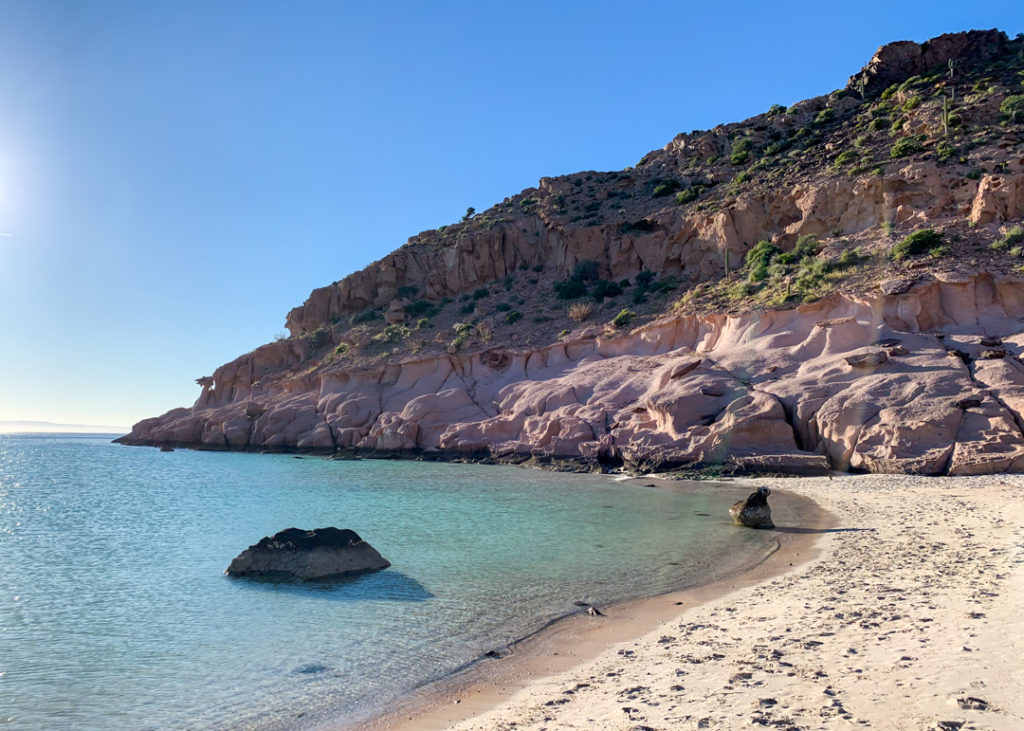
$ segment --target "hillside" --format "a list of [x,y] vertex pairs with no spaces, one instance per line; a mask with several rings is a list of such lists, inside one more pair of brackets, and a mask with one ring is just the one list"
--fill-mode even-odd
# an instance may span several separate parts
[[732,124],[680,135],[627,170],[553,177],[457,224],[418,234],[383,260],[313,293],[286,317],[290,336],[260,347],[198,380],[204,390],[195,405],[138,423],[123,443],[554,462],[586,469],[657,469],[724,465],[733,470],[814,473],[827,469],[958,474],[1024,469],[1024,331],[1024,229],[1018,225],[1024,215],[1024,41],[993,30],[885,45],[841,90]]

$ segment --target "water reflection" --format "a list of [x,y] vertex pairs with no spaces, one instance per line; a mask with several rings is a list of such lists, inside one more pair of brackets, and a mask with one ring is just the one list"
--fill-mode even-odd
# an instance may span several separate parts
[[417,580],[399,571],[388,569],[380,571],[352,574],[313,581],[306,581],[285,577],[225,577],[242,587],[260,591],[285,592],[344,602],[374,601],[419,602],[434,598],[433,594]]

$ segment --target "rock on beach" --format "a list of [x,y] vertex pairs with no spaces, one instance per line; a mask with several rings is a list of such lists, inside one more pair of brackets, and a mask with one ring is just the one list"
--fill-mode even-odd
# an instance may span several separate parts
[[747,527],[771,529],[775,527],[771,517],[771,509],[767,502],[767,498],[770,494],[770,489],[766,487],[760,487],[747,498],[736,503],[729,510],[730,515],[736,523]]

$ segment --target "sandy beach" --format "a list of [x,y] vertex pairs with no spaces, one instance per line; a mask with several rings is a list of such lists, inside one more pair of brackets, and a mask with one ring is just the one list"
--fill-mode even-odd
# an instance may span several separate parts
[[725,583],[612,608],[606,632],[595,619],[589,626],[580,618],[524,648],[521,660],[506,663],[509,670],[435,691],[428,708],[387,721],[385,728],[450,728],[466,731],[521,729],[614,729],[618,730],[736,728],[758,725],[781,729],[1024,729],[1024,627],[1019,616],[1024,603],[1024,476],[937,478],[868,475],[778,480],[734,480],[753,489],[766,483],[775,490],[812,498],[831,515],[817,526],[795,526],[777,518],[784,548],[752,572]]

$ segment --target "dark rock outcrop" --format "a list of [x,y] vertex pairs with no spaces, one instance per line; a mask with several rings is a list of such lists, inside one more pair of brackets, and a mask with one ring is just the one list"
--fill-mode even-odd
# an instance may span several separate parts
[[850,78],[848,88],[859,89],[862,82],[867,95],[879,94],[894,83],[900,83],[913,76],[924,74],[933,69],[953,62],[954,69],[977,66],[993,60],[1007,53],[1009,40],[1004,32],[994,29],[985,31],[977,30],[944,34],[920,44],[912,41],[901,41],[889,43],[879,48],[873,57],[860,73]]
[[389,562],[352,530],[327,527],[308,531],[296,528],[290,528],[264,538],[241,553],[232,561],[225,573],[232,576],[268,577],[289,576],[304,580],[322,579],[349,573],[379,570],[391,566]]
[[729,510],[730,515],[736,523],[748,527],[770,529],[775,527],[771,517],[771,509],[767,502],[767,498],[770,494],[770,489],[766,487],[760,487],[747,498],[736,503]]

